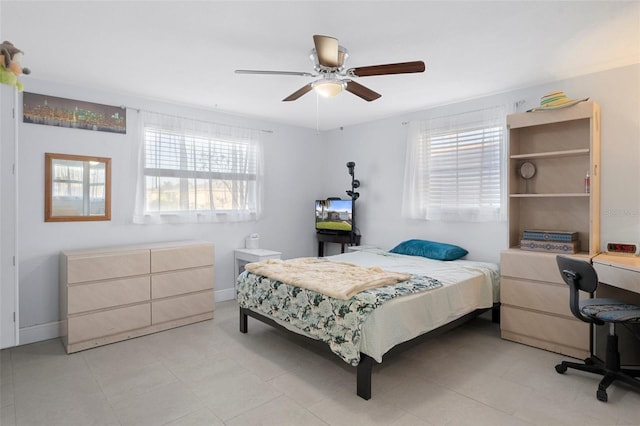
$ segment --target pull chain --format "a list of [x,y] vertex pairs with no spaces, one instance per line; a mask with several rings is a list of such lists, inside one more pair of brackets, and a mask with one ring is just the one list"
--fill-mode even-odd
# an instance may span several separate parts
[[320,95],[316,94],[316,132],[319,133],[319,96]]

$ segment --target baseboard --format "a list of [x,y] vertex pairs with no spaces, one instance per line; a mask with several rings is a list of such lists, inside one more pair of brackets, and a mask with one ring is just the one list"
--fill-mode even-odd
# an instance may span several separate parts
[[57,338],[61,336],[60,331],[61,326],[60,321],[53,322],[26,327],[19,329],[18,345],[23,345],[37,342]]
[[[60,330],[61,324],[59,320],[54,322],[21,328],[19,329],[19,340],[17,345],[23,345],[37,342],[57,338],[61,336]],[[214,291],[214,300],[217,302],[221,302],[235,299],[235,289],[233,288]]]
[[235,299],[236,294],[235,292],[235,288],[229,288],[231,289],[226,289],[214,291],[214,300],[217,302],[221,302]]

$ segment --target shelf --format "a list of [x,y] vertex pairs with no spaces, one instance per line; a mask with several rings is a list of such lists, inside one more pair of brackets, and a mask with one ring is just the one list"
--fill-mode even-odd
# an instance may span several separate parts
[[560,255],[565,255],[574,257],[578,257],[587,260],[593,258],[588,252],[584,251],[579,251],[575,253],[562,253],[538,251],[524,250],[517,246],[513,246],[504,251],[519,253],[523,253],[525,255],[529,255],[531,254],[544,256],[549,255],[553,256]]
[[536,193],[530,194],[509,194],[509,198],[557,198],[566,197],[564,198],[571,197],[588,197],[591,195],[588,193],[544,193],[540,194]]
[[537,153],[519,154],[515,154],[510,156],[511,159],[531,159],[554,158],[558,158],[562,157],[584,155],[588,155],[590,152],[589,148],[584,148],[582,149],[576,149],[557,151],[550,151]]
[[508,116],[507,125],[510,130],[515,130],[528,127],[539,126],[556,123],[564,123],[572,121],[587,119],[595,119],[599,121],[599,109],[596,103],[589,100],[577,104],[569,108],[565,108],[549,111],[528,112],[512,114]]

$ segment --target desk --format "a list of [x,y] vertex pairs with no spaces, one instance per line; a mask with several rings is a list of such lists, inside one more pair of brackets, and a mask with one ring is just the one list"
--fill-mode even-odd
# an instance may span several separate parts
[[[597,273],[600,282],[595,297],[606,298],[615,298],[640,305],[640,257],[620,254],[599,254],[592,259],[593,265]],[[621,363],[626,366],[640,366],[640,345],[632,332],[625,327],[620,326],[615,328],[619,338]],[[603,360],[606,352],[606,327],[595,327],[594,344],[594,354]],[[636,333],[640,333],[640,325],[628,325],[634,328]]]
[[318,257],[324,257],[324,243],[327,242],[333,243],[337,243],[341,244],[341,253],[345,253],[345,245],[359,245],[361,239],[361,235],[355,235],[351,239],[351,234],[347,233],[343,234],[335,234],[323,233],[317,232],[318,246]]
[[600,254],[593,258],[593,265],[597,272],[600,282],[606,283],[612,286],[636,293],[640,293],[640,257],[630,255]]

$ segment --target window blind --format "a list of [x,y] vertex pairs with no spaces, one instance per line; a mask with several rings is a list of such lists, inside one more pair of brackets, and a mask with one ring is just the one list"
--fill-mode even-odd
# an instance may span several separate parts
[[147,128],[145,132],[145,163],[144,174],[146,178],[147,211],[218,210],[250,210],[246,190],[251,181],[256,181],[256,158],[250,151],[248,143],[219,140],[211,140],[206,138],[163,131],[159,129]]
[[491,117],[487,117],[487,111],[476,112],[440,118],[413,127],[408,145],[403,211],[405,216],[433,220],[481,221],[500,220],[502,217],[504,145],[504,114],[491,109]]
[[141,130],[142,147],[134,223],[173,222],[232,221],[253,219],[259,215],[261,203],[261,148],[251,131],[222,132],[214,126],[204,126],[198,121],[199,127],[190,127],[188,121],[184,123],[173,117],[163,127],[161,118],[153,115]]
[[180,176],[186,173],[195,173],[204,177],[225,176],[232,178],[255,178],[257,162],[255,156],[250,151],[248,143],[244,142],[217,140],[168,132],[157,129],[147,128],[145,132],[145,170],[150,174],[174,176]]

